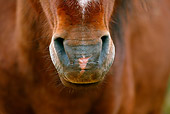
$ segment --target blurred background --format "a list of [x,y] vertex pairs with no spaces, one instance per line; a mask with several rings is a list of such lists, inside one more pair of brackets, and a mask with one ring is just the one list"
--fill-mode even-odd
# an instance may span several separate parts
[[163,114],[170,114],[170,78],[169,80],[169,84],[168,85],[167,92],[166,96],[163,110]]

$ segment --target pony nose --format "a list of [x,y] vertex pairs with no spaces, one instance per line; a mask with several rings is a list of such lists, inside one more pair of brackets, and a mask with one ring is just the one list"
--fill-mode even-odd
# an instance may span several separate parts
[[100,67],[100,66],[106,58],[107,55],[109,51],[109,49],[110,35],[104,35],[100,38],[92,39],[71,39],[65,39],[60,37],[54,38],[54,47],[59,60],[62,65],[68,68],[75,69],[80,68],[80,66],[82,66],[80,70],[85,68],[86,66],[86,69],[95,68]]
[[[53,40],[54,48],[50,48],[55,50],[55,52],[51,54],[52,56],[56,54],[57,56],[56,58],[59,63],[58,64],[57,69],[59,66],[60,70],[59,68],[60,71],[65,71],[61,78],[63,80],[67,80],[65,81],[78,84],[93,83],[98,82],[102,80],[104,75],[103,76],[103,72],[105,72],[105,69],[101,69],[103,68],[103,65],[107,65],[106,60],[108,57],[110,47],[109,49],[109,47],[111,40],[109,36],[110,35],[105,35],[100,38],[92,39],[85,39],[87,40],[81,39],[70,39],[56,38]],[[55,61],[54,59],[54,63],[56,63]]]

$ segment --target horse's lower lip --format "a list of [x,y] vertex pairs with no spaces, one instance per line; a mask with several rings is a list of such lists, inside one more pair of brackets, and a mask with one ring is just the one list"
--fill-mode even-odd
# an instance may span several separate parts
[[62,78],[61,80],[64,85],[68,87],[75,88],[84,88],[93,87],[99,84],[101,81],[89,82],[73,82],[66,80],[68,79]]

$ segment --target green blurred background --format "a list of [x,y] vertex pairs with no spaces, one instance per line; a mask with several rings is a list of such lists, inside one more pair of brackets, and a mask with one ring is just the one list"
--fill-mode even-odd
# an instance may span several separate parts
[[170,114],[170,78],[169,80],[168,88],[167,92],[164,106],[163,110],[163,114]]

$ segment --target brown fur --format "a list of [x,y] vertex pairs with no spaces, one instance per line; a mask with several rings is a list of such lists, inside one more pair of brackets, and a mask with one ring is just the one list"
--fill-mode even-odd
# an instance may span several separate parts
[[[1,11],[0,9],[0,72],[0,113],[5,114],[37,113],[42,114],[51,114],[55,113],[60,114],[83,114],[87,113],[94,114],[118,114],[145,114],[149,113],[157,114],[161,113],[168,77],[170,70],[170,44],[169,46],[170,38],[169,39],[170,33],[169,31],[170,27],[169,0],[148,1],[146,4],[141,1],[132,0],[133,5],[128,9],[119,6],[124,4],[120,0],[116,0],[113,15],[112,32],[113,30],[112,38],[116,45],[116,59],[105,79],[102,85],[95,89],[85,90],[74,90],[64,87],[61,83],[57,75],[57,73],[50,59],[48,49],[53,31],[56,26],[52,20],[56,18],[49,8],[45,7],[40,7],[40,3],[35,0],[8,0],[10,1],[2,0],[0,2]],[[112,9],[107,9],[107,13],[112,12]],[[110,2],[111,6],[112,1],[108,0],[104,2]],[[54,12],[56,9],[50,5]],[[124,2],[128,7],[129,2]],[[44,5],[48,3],[44,0]],[[106,20],[109,21],[109,15]]]

